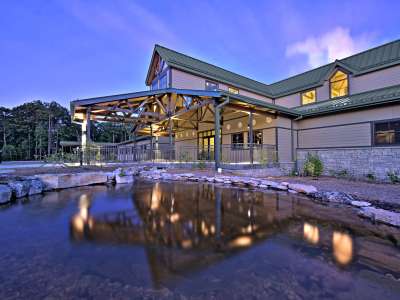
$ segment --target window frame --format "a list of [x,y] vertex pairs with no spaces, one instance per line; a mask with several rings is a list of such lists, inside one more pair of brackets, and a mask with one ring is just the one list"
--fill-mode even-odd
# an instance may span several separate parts
[[[372,142],[372,146],[377,147],[396,147],[400,146],[400,142],[395,143],[397,142],[391,144],[389,143],[382,144],[376,143],[376,125],[378,124],[382,124],[396,122],[400,122],[400,118],[396,118],[394,119],[390,119],[374,121],[371,122],[371,127],[372,125],[371,131],[372,135],[371,138]],[[400,129],[399,131],[398,130],[400,136]]]
[[[244,147],[244,140],[245,142],[244,132],[243,131],[241,132],[232,133],[231,136],[231,149],[243,149]],[[237,135],[242,135],[242,143],[234,143],[234,136]]]
[[[349,95],[350,87],[349,73],[342,69],[338,69],[340,68],[336,69],[334,73],[330,76],[329,81],[329,97],[330,99],[334,99],[342,97],[345,97]],[[345,74],[346,76],[347,83],[346,94],[342,96],[338,96],[332,97],[332,83],[335,83],[343,80],[337,80],[332,82],[332,77],[339,71]]]
[[[207,80],[205,80],[205,90],[210,91],[217,91],[219,88],[219,83],[213,81]],[[216,89],[207,89],[207,83],[214,84],[216,85]]]
[[[316,88],[312,89],[306,90],[300,93],[300,100],[301,106],[315,104],[317,101],[317,89]],[[304,104],[303,101],[303,94],[310,92],[310,91],[314,91],[315,93],[315,101],[311,103]]]
[[[239,90],[239,89],[232,86],[228,86],[228,91],[229,93],[238,95],[240,91]],[[237,93],[230,91],[233,90],[237,91]]]
[[[253,130],[253,145],[262,145],[263,143],[263,130],[259,129],[255,130]],[[256,143],[255,140],[255,138],[258,132],[259,133],[261,134],[261,143]],[[247,143],[250,144],[250,131],[248,131],[247,138]]]

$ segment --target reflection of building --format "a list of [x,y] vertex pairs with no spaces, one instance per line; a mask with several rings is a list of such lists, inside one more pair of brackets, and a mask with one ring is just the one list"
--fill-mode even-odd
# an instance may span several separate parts
[[[190,184],[150,183],[140,182],[140,188],[133,189],[134,209],[110,213],[90,214],[90,201],[85,200],[89,197],[82,195],[78,212],[71,220],[71,238],[76,241],[89,241],[94,243],[142,245],[145,250],[153,281],[157,285],[199,269],[204,268],[276,236],[283,236],[286,244],[290,239],[290,245],[305,249],[304,255],[314,256],[316,252],[307,249],[318,249],[318,257],[323,256],[328,260],[333,260],[343,267],[353,261],[366,261],[374,267],[383,267],[392,272],[400,272],[399,262],[389,245],[385,245],[363,238],[363,234],[375,232],[362,221],[351,221],[351,231],[362,238],[356,242],[346,230],[337,229],[337,220],[330,218],[333,208],[322,207],[309,201],[303,202],[289,195],[271,194],[229,188],[224,188],[206,184]],[[352,259],[357,255],[357,260]]]

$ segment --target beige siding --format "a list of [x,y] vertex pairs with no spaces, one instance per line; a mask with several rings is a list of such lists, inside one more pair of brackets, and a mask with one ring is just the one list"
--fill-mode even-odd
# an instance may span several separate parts
[[276,98],[275,103],[275,104],[287,107],[295,107],[301,105],[300,94],[301,93],[297,93],[295,94],[294,94],[279,98]]
[[[204,90],[205,86],[206,78],[194,75],[172,68],[172,79],[171,83],[173,88],[183,89],[187,89]],[[272,103],[272,100],[267,97],[245,90],[239,88],[239,94],[245,96],[250,97],[256,99],[263,100]],[[217,82],[221,90],[227,91],[229,86],[221,82]]]
[[374,72],[365,74],[365,75],[353,77],[350,80],[350,93],[355,94],[353,93],[358,93],[371,90],[385,87],[400,84],[400,65]]
[[370,123],[363,123],[361,124],[357,124],[345,126],[339,126],[323,128],[304,130],[299,131],[299,148],[308,148],[331,147],[342,147],[367,146],[371,145],[371,132]]
[[374,108],[356,111],[352,112],[340,113],[319,117],[314,118],[310,118],[298,121],[298,128],[300,129],[316,127],[345,124],[352,123],[368,121],[383,120],[388,119],[399,118],[400,114],[400,105],[395,105],[391,106],[387,106],[378,108]]
[[291,162],[292,160],[292,152],[291,148],[292,144],[291,139],[291,131],[286,129],[278,128],[278,153],[279,161],[282,162]]
[[276,129],[274,128],[270,128],[268,129],[264,129],[263,132],[263,144],[267,144],[274,145],[276,144],[276,135],[275,137]]

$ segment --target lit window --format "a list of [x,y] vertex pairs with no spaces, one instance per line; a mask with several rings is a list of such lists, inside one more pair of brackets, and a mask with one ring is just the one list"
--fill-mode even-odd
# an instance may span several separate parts
[[400,121],[392,121],[390,122],[383,122],[375,123],[375,138],[374,136],[375,145],[387,145],[400,144]]
[[228,92],[234,94],[239,94],[239,90],[233,87],[228,87]]
[[330,97],[332,98],[349,95],[348,94],[348,75],[341,71],[339,70],[335,72],[335,74],[331,77],[330,82]]
[[205,85],[205,89],[207,90],[214,91],[218,90],[218,84],[214,82],[208,81],[206,81]]
[[[253,132],[253,144],[262,145],[263,136],[262,131],[256,130],[254,131]],[[250,134],[248,134],[248,143],[250,143]]]
[[244,136],[243,132],[239,133],[232,134],[232,148],[235,149],[239,149],[243,148],[244,140]]
[[316,89],[308,91],[307,92],[301,93],[301,104],[304,105],[314,103],[316,100]]

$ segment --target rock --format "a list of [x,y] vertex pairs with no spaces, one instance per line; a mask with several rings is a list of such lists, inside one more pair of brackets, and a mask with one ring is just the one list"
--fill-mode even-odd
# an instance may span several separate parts
[[0,204],[5,204],[11,201],[12,190],[11,189],[8,185],[2,184],[0,186]]
[[287,182],[281,182],[280,184],[284,186],[289,186],[289,183]]
[[260,184],[258,187],[262,189],[268,189],[268,185]]
[[288,187],[280,184],[277,184],[279,185],[272,187],[271,185],[271,188],[276,190],[287,191],[288,189]]
[[133,175],[126,175],[124,176],[116,175],[115,180],[116,178],[116,183],[119,184],[125,184],[134,182],[134,179]]
[[375,221],[387,224],[398,227],[400,227],[400,213],[395,212],[382,209],[379,209],[371,206],[369,207],[363,207],[359,210],[359,214],[360,216],[368,218]]
[[31,195],[40,194],[43,192],[44,186],[43,182],[41,180],[37,179],[32,179],[30,180],[29,181],[29,188],[28,195]]
[[288,184],[288,188],[297,192],[302,193],[309,195],[313,194],[317,192],[317,188],[311,185],[297,184]]
[[87,172],[83,173],[61,174],[42,174],[34,176],[39,179],[43,182],[44,186],[44,191],[47,191],[57,189],[61,189],[82,186],[107,183],[107,174],[104,172]]
[[364,201],[351,201],[350,205],[351,204],[353,206],[360,207],[364,207],[371,206],[371,203]]
[[298,192],[294,190],[289,189],[288,192],[292,194],[298,194]]
[[30,189],[30,185],[29,181],[19,180],[8,181],[8,185],[12,191],[12,192],[16,198],[19,198],[24,197],[28,195]]
[[337,203],[344,204],[348,204],[350,205],[352,201],[355,201],[353,197],[348,194],[341,192],[318,192],[313,194],[313,197],[320,200],[324,202]]
[[277,187],[279,184],[276,182],[268,180],[264,180],[260,182],[262,183],[260,184],[266,185],[272,188]]

